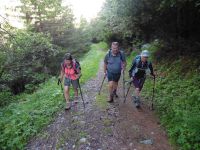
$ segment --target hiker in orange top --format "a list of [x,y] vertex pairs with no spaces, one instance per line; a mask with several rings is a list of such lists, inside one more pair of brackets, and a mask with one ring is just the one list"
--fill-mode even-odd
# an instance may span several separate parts
[[72,57],[70,53],[66,53],[64,57],[64,61],[61,65],[61,69],[60,78],[62,82],[64,77],[64,94],[66,101],[66,110],[70,109],[71,105],[69,99],[69,93],[70,85],[72,84],[74,91],[75,96],[74,98],[74,102],[77,103],[78,101],[78,89],[79,83],[78,81],[81,75],[81,71],[80,64],[74,59]]

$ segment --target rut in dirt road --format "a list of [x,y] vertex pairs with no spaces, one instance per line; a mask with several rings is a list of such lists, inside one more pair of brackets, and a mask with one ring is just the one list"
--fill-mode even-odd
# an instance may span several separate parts
[[[85,100],[86,104],[86,108],[84,111],[82,102],[80,98],[79,99],[80,102],[72,107],[71,111],[65,112],[64,110],[59,113],[54,122],[41,132],[41,134],[31,139],[29,143],[26,148],[27,149],[35,150],[36,149],[41,150],[45,149],[46,150],[50,149],[71,150],[73,149],[78,150],[138,150],[170,150],[172,149],[168,142],[165,131],[160,127],[159,122],[154,116],[152,112],[148,108],[142,104],[142,108],[138,111],[132,104],[130,94],[127,98],[126,104],[123,103],[123,90],[121,89],[122,85],[120,85],[119,92],[119,98],[115,100],[113,104],[106,103],[108,97],[107,86],[107,82],[105,82],[100,96],[97,94],[98,90],[103,78],[103,61],[100,65],[100,69],[95,78],[87,82],[82,88],[83,92],[83,96]],[[153,143],[151,144],[144,144],[140,142],[149,139],[151,139]]]

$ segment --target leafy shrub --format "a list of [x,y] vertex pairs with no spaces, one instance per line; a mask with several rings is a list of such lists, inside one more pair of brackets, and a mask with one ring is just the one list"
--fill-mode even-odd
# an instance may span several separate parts
[[[58,68],[54,63],[54,66],[52,67],[52,63],[50,63],[53,57],[54,58],[59,53],[59,49],[51,44],[51,40],[48,36],[41,33],[33,33],[28,31],[24,31],[18,30],[19,31],[15,31],[15,36],[10,36],[7,41],[4,45],[4,49],[1,49],[4,54],[5,54],[3,58],[0,58],[1,68],[2,73],[0,77],[0,82],[5,83],[5,85],[11,89],[12,93],[17,94],[24,91],[25,89],[25,85],[28,84],[32,83],[34,84],[43,82],[45,78],[48,78],[48,74],[52,73],[51,72],[50,68],[57,68],[58,70]],[[38,73],[43,74],[39,76]],[[38,78],[41,77],[43,78]]]

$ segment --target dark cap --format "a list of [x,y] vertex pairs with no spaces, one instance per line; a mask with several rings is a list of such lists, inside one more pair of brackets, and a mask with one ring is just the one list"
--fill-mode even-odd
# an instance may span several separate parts
[[117,42],[112,42],[112,45],[119,46],[119,43]]
[[70,53],[66,53],[64,56],[65,59],[68,60],[72,60],[72,55]]

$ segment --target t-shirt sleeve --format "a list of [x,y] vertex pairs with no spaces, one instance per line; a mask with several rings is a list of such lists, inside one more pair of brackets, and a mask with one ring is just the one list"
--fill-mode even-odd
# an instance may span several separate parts
[[123,62],[126,62],[126,57],[124,52],[122,50],[121,53],[122,57],[121,55],[122,58],[121,58]]
[[105,56],[104,61],[105,64],[108,64],[108,52]]

